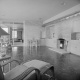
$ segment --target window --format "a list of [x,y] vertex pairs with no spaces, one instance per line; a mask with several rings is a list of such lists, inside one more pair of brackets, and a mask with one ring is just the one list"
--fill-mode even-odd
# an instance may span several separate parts
[[12,38],[17,38],[17,31],[12,31]]
[[8,33],[8,28],[2,28],[2,29]]

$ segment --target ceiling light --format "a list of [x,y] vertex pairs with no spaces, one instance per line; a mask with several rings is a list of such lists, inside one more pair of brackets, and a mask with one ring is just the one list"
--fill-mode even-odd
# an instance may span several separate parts
[[67,19],[71,18],[69,17],[69,16],[65,18]]
[[78,14],[80,15],[80,11]]
[[75,15],[71,15],[70,18],[71,18]]
[[77,16],[79,14],[74,14],[74,16]]

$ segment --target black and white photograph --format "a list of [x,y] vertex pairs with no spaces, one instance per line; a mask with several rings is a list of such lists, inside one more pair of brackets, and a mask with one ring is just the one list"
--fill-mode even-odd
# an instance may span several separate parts
[[0,0],[0,80],[80,80],[80,0]]

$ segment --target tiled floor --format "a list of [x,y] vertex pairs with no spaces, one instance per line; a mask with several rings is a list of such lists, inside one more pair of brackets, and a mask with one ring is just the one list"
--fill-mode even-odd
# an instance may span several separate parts
[[43,46],[37,48],[35,47],[31,48],[27,47],[23,47],[17,46],[19,47],[11,47],[13,48],[9,50],[8,49],[7,54],[12,56],[13,58],[17,59],[21,62],[25,62],[29,60],[36,59],[42,60],[50,63],[53,65],[54,65],[55,73],[55,77],[56,75],[57,80],[80,80],[80,56],[75,55],[70,53],[60,54],[56,52],[51,50],[47,47]]

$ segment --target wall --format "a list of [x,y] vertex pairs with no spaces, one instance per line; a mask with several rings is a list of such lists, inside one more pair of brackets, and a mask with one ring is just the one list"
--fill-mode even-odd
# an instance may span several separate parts
[[[53,26],[47,26],[50,27],[50,39],[47,39],[46,45],[50,47],[57,48],[57,41],[59,38],[63,38],[67,41],[71,40],[71,35],[72,25],[72,21],[70,19],[69,21],[67,20],[62,22],[61,22],[51,25]],[[48,33],[47,31],[46,33]],[[46,26],[46,28],[47,28],[47,27]],[[46,34],[46,36],[47,36],[47,35]]]
[[71,40],[71,47],[70,51],[75,54],[80,55],[80,40]]
[[46,32],[45,30],[46,34],[46,46],[54,48],[58,47],[56,46],[57,44],[55,34],[54,35],[55,30],[54,27],[55,29],[54,24],[53,26],[49,26],[45,27]]
[[57,42],[56,38],[54,39],[46,39],[46,46],[54,48],[57,48]]
[[[57,23],[50,26],[50,25],[45,27],[45,28],[50,27],[50,37],[52,38],[48,39],[50,38],[46,39],[46,45],[49,47],[57,48],[57,40],[58,38],[62,38],[66,40],[67,41],[68,41],[67,47],[67,51],[70,52],[74,53],[75,54],[80,55],[80,39],[76,40],[77,38],[75,40],[73,39],[71,39],[71,34],[77,32],[75,33],[79,33],[80,31],[80,15],[77,16],[69,19],[67,19],[65,20]],[[78,38],[80,38],[80,35],[78,35]],[[75,36],[77,37],[77,35]]]
[[33,24],[29,24],[25,22],[24,25],[24,34],[23,32],[24,36],[24,46],[28,46],[28,40],[29,40],[38,39],[36,40],[40,39],[40,35],[41,27],[40,25]]
[[[80,55],[80,37],[78,35],[79,39],[77,41],[77,34],[76,36],[76,40],[71,40],[71,45],[70,49],[71,47],[70,51],[75,54]],[[72,32],[75,33],[75,32],[78,33],[80,32],[80,16],[76,17],[73,21],[73,28]]]

